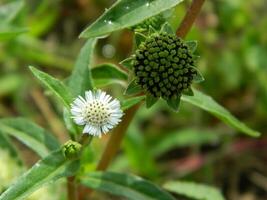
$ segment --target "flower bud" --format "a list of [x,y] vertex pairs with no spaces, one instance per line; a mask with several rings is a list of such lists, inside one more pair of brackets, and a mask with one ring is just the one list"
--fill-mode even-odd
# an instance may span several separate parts
[[162,25],[163,23],[164,25],[165,20],[163,16],[163,15],[160,14],[149,18],[138,24],[132,27],[131,28],[131,29],[139,31],[148,31],[150,26],[156,30],[160,30],[160,29]]
[[65,157],[69,159],[74,159],[79,157],[81,151],[82,145],[80,143],[70,140],[68,141],[63,145],[62,150]]

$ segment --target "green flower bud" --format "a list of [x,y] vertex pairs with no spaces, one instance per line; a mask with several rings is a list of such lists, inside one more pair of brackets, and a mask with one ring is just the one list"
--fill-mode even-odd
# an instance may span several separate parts
[[63,153],[66,158],[71,159],[75,159],[79,157],[81,151],[82,145],[80,143],[70,140],[68,141],[63,145],[62,150]]
[[175,34],[161,33],[154,33],[140,45],[136,51],[135,61],[133,65],[134,72],[136,77],[137,77],[136,82],[150,94],[155,97],[162,97],[168,99],[180,96],[183,91],[189,88],[191,84],[194,77],[198,72],[190,66],[194,66],[193,56],[191,52],[185,43],[179,38]]

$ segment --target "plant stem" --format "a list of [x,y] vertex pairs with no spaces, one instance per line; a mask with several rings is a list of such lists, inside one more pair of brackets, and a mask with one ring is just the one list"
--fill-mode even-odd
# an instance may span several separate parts
[[97,167],[97,170],[105,170],[108,166],[111,161],[116,154],[120,146],[122,140],[126,132],[128,127],[134,116],[141,104],[138,104],[134,106],[126,111],[122,121],[114,130],[110,137],[100,160]]
[[176,32],[176,35],[179,37],[184,38],[188,33],[191,28],[203,5],[205,1],[206,0],[193,0],[193,1],[187,12],[180,25]]
[[68,177],[67,180],[67,186],[68,196],[68,200],[77,200],[77,187],[76,183],[75,176],[70,176],[72,177]]

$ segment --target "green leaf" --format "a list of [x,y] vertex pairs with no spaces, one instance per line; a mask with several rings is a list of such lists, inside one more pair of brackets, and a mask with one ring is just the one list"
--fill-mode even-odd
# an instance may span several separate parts
[[156,98],[153,96],[149,94],[147,94],[146,97],[146,107],[149,108],[153,106],[158,100],[158,98]]
[[123,101],[122,100],[122,104],[121,107],[123,111],[124,111],[137,104],[146,98],[144,97],[146,96],[137,96],[139,97],[134,97],[127,99]]
[[36,163],[33,167],[20,177],[19,177],[17,181],[8,188],[5,192],[0,195],[0,200],[20,200],[24,199],[39,188],[46,184],[56,181],[60,178],[73,175],[77,171],[79,167],[79,162],[77,161],[66,160],[62,153],[61,149],[50,154],[42,160]]
[[2,26],[0,23],[0,41],[8,40],[13,38],[20,34],[27,32],[28,29],[24,27],[18,27],[11,25],[3,24]]
[[11,74],[5,74],[5,76],[1,76],[0,79],[0,96],[2,96],[10,94],[14,92],[20,88],[22,83],[23,83],[25,77],[22,77],[24,76],[18,73],[18,74],[9,73]]
[[0,17],[1,21],[0,23],[8,23],[12,21],[17,15],[20,12],[24,5],[24,1],[20,0],[18,0],[2,5],[0,5]]
[[128,128],[127,133],[124,138],[122,148],[123,146],[123,152],[125,152],[126,157],[127,161],[129,164],[132,171],[137,171],[139,175],[144,175],[142,176],[148,177],[152,179],[157,177],[158,173],[157,164],[156,166],[156,161],[152,155],[151,156],[150,148],[147,144],[146,135],[143,134],[138,127],[139,122],[140,122],[138,117],[134,117],[136,119],[131,122],[131,126]]
[[127,58],[119,63],[120,64],[129,69],[132,69],[133,65],[133,57],[128,57],[130,58]]
[[71,117],[71,115],[70,111],[65,108],[63,112],[63,117],[65,125],[72,140],[76,140],[76,136],[79,135],[79,129],[77,125],[76,125]]
[[146,36],[141,33],[137,32],[135,34],[135,43],[137,48],[142,42],[144,42],[146,40]]
[[192,53],[196,51],[197,47],[198,44],[196,40],[192,40],[194,41],[185,41],[186,44]]
[[116,84],[120,85],[124,87],[125,87],[125,81],[123,81],[115,79],[94,79],[94,84],[96,88],[100,88],[113,85]]
[[70,108],[70,104],[72,103],[72,96],[70,92],[66,86],[61,82],[53,77],[35,68],[30,66],[30,69],[35,76],[40,80],[42,84],[48,88],[67,108]]
[[199,83],[204,81],[205,80],[203,76],[201,74],[197,68],[193,67],[190,68],[192,68],[198,73],[194,76],[193,77],[193,82],[195,83]]
[[127,81],[128,79],[128,74],[118,68],[116,65],[108,63],[104,63],[106,64],[101,64],[92,69],[92,75],[94,79],[109,79],[113,80],[116,79],[124,81]]
[[193,129],[189,128],[191,129],[184,129],[177,131],[169,133],[163,134],[163,135],[153,146],[152,151],[153,155],[158,156],[162,155],[163,153],[167,152],[172,149],[180,147],[185,147],[195,145],[200,145],[204,144],[211,143],[218,141],[219,137],[218,133],[216,131],[210,130]]
[[189,198],[195,199],[198,200],[225,200],[225,198],[224,198],[219,190],[213,187],[201,184],[193,183],[194,182],[176,181],[170,181],[172,182],[167,182],[163,187],[168,190],[174,193],[185,196]]
[[85,91],[88,90],[92,90],[94,86],[93,85],[91,74],[91,71],[90,71],[92,63],[93,51],[96,43],[96,39],[89,39],[85,44],[81,50],[79,55],[77,59],[73,70],[68,82],[68,85],[74,97],[78,96],[79,95],[84,95]]
[[141,178],[136,176],[124,174],[108,172],[93,172],[81,178],[81,183],[95,190],[107,192],[116,195],[122,196],[132,200],[175,200],[172,196],[158,187],[152,183]]
[[65,49],[60,49],[56,48],[57,50],[53,48],[44,48],[47,44],[45,41],[31,36],[28,34],[26,36],[26,34],[19,37],[13,42],[17,45],[14,45],[14,43],[10,44],[9,45],[9,49],[12,53],[13,57],[15,57],[22,60],[27,63],[33,63],[31,62],[38,63],[46,68],[50,68],[55,69],[57,68],[61,70],[71,71],[73,67],[73,61],[72,59],[68,57],[63,55],[63,51],[65,51]]
[[121,29],[135,25],[153,16],[158,14],[179,4],[183,0],[164,0],[166,1],[158,0],[149,1],[143,0],[119,0],[97,20],[91,25],[87,28],[81,33],[80,37],[86,38],[91,37],[102,36]]
[[148,30],[149,34],[147,35],[150,35],[157,32],[157,30],[155,30],[150,24],[149,28],[149,32]]
[[21,161],[19,157],[19,155],[16,148],[15,147],[11,142],[9,138],[3,133],[2,132],[0,128],[0,147],[1,149],[5,149],[8,150],[8,151],[12,157],[16,158],[17,159],[20,164],[21,162]]
[[30,148],[42,157],[46,156],[49,152],[59,148],[59,144],[57,140],[53,137],[53,135],[42,128],[38,126],[32,122],[26,119],[22,118],[6,118],[0,120],[0,131],[5,134],[12,136],[19,140]]
[[178,112],[179,111],[180,101],[180,96],[179,96],[175,98],[173,98],[166,100],[168,105],[175,111]]
[[172,28],[170,24],[167,22],[163,24],[161,30],[159,31],[164,33],[165,32],[171,34],[175,34],[175,33]]
[[188,88],[184,90],[183,89],[182,93],[189,96],[194,96],[193,90],[190,88]]
[[141,87],[142,86],[140,86],[137,84],[135,78],[128,86],[125,92],[125,95],[135,95],[141,93],[143,91]]
[[251,129],[232,115],[232,114],[223,107],[220,105],[210,97],[197,90],[193,89],[194,95],[195,96],[185,96],[183,95],[181,99],[184,101],[192,104],[199,107],[215,116],[227,124],[236,129],[250,136],[252,136],[256,137],[260,136],[260,133]]

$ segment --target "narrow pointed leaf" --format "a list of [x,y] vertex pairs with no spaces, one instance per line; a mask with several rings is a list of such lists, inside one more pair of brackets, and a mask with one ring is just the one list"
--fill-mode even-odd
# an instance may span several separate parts
[[125,95],[135,95],[141,93],[143,91],[141,87],[142,86],[140,86],[137,84],[135,78],[128,86],[125,92]]
[[133,59],[134,58],[130,57],[128,58],[127,58],[119,63],[120,64],[129,69],[132,69],[133,65]]
[[170,194],[164,191],[154,184],[139,177],[131,175],[109,172],[93,172],[81,178],[81,183],[95,190],[107,192],[116,195],[125,197],[130,200],[176,200]]
[[0,23],[0,41],[10,40],[11,39],[19,35],[20,34],[27,32],[28,29],[24,27],[18,27],[11,25],[3,24],[2,26]]
[[18,177],[17,181],[13,184],[4,192],[0,195],[0,200],[20,200],[24,199],[32,193],[44,185],[55,181],[60,178],[73,175],[77,171],[79,167],[79,163],[77,160],[75,161],[66,160],[62,153],[61,149],[50,154],[42,160],[36,163],[33,167],[20,177]]
[[12,21],[17,15],[20,12],[24,5],[24,1],[18,0],[2,5],[0,5],[0,15],[1,23],[8,23]]
[[256,137],[260,136],[260,133],[254,130],[253,130],[240,121],[230,113],[230,112],[220,105],[209,96],[208,96],[201,92],[193,88],[194,96],[187,96],[183,95],[182,98],[183,101],[190,103],[210,113],[232,127],[243,133],[247,134],[247,135]]
[[39,79],[43,85],[47,87],[63,104],[64,105],[68,108],[70,108],[70,104],[72,103],[72,96],[70,92],[66,86],[60,81],[51,76],[46,73],[39,70],[33,67],[30,67],[30,69],[37,79]]
[[112,80],[116,79],[118,80],[127,81],[128,79],[128,75],[123,71],[119,69],[116,65],[109,63],[105,63],[97,66],[92,69],[92,77],[95,79],[108,79]]
[[179,111],[180,101],[180,96],[176,98],[173,98],[166,100],[168,105],[175,111],[178,112]]
[[91,69],[92,62],[94,49],[96,43],[96,39],[89,39],[82,48],[79,55],[77,59],[73,70],[68,82],[68,85],[74,97],[84,94],[86,90],[92,90],[94,86],[93,87],[93,83],[90,69]]
[[0,128],[0,148],[3,149],[7,150],[11,156],[17,160],[19,162],[17,163],[22,163],[21,161],[21,157],[20,159],[19,154],[13,143],[12,145],[12,141],[7,137],[7,135],[2,132]]
[[187,88],[185,91],[184,89],[182,93],[189,96],[194,96],[193,90],[191,88]]
[[153,106],[158,100],[158,98],[156,98],[153,96],[149,94],[147,95],[146,96],[146,107],[149,108]]
[[8,136],[12,136],[19,140],[34,151],[39,155],[44,158],[49,152],[54,151],[54,150],[59,148],[59,143],[52,134],[37,125],[30,121],[26,119],[22,118],[7,118],[5,119],[1,119],[0,122],[0,131]]
[[120,80],[116,79],[94,79],[94,84],[96,88],[101,88],[113,85],[122,85],[120,86],[125,87],[125,81]]
[[101,36],[121,29],[135,25],[147,19],[160,13],[173,7],[183,1],[181,0],[156,0],[150,1],[138,0],[132,1],[134,0],[119,0],[108,10],[102,14],[103,15],[91,25],[82,32],[80,36],[85,38]]
[[151,149],[152,154],[157,157],[162,156],[162,154],[166,153],[176,148],[186,147],[198,145],[209,144],[213,144],[219,141],[220,139],[220,135],[218,131],[217,130],[209,129],[205,130],[201,129],[185,128],[187,129],[179,129],[175,131],[162,135],[162,136],[158,141],[153,143],[153,149]]
[[196,40],[192,40],[194,41],[187,41],[185,42],[188,47],[192,53],[196,51],[197,47],[198,44]]
[[173,181],[171,182],[167,182],[163,187],[167,190],[174,193],[185,196],[191,199],[202,200],[225,200],[225,199],[220,191],[214,187],[209,186],[192,182],[178,181]]
[[146,40],[146,36],[141,33],[137,32],[135,33],[135,37],[136,47],[137,47],[143,42]]
[[170,34],[174,34],[175,32],[174,31],[168,22],[167,22],[163,24],[161,29],[160,32],[165,32]]
[[134,97],[127,99],[123,101],[122,100],[122,104],[121,107],[123,111],[124,111],[135,105],[139,103],[145,99],[145,96],[137,96],[139,97]]
[[204,81],[205,79],[197,68],[193,67],[190,68],[192,68],[198,73],[194,76],[193,77],[193,82],[195,83],[199,83]]
[[63,116],[64,122],[69,134],[71,139],[74,140],[75,140],[77,135],[79,135],[79,129],[78,125],[76,125],[71,117],[71,115],[70,111],[65,108],[64,107]]
[[149,29],[149,35],[150,35],[157,32],[150,24]]

